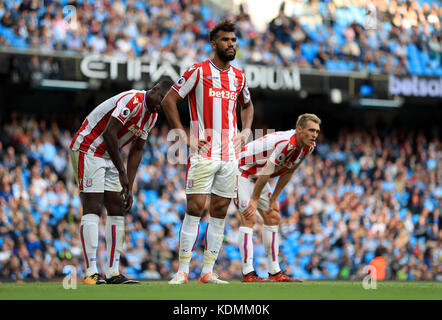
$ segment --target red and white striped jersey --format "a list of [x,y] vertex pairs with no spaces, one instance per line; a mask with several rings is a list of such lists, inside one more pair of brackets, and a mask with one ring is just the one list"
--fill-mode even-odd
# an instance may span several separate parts
[[274,165],[274,169],[270,176],[275,177],[280,175],[286,171],[292,168],[305,158],[311,154],[315,147],[315,143],[310,147],[306,146],[300,149],[296,149],[296,130],[292,130],[275,132],[264,136],[247,144],[242,150],[240,154],[239,166],[239,170],[242,176],[251,179],[252,181],[256,180],[261,173],[268,160]]
[[133,141],[137,136],[146,141],[149,132],[153,127],[158,117],[158,113],[150,113],[145,104],[145,97],[146,91],[130,90],[116,95],[106,100],[99,105],[87,116],[82,125],[73,138],[70,147],[74,151],[78,150],[99,157],[110,159],[104,143],[102,134],[111,116],[119,120],[124,126],[117,135],[118,141],[118,145],[120,150],[126,145]]
[[248,103],[251,99],[244,73],[231,65],[227,70],[222,70],[215,66],[211,60],[207,60],[194,65],[185,71],[184,75],[171,87],[183,98],[188,96],[189,107],[191,118],[190,131],[192,137],[206,140],[211,144],[210,149],[207,154],[201,156],[208,158],[225,161],[234,160],[238,159],[238,152],[234,153],[233,140],[237,133],[237,121],[236,110],[237,102],[244,104]]

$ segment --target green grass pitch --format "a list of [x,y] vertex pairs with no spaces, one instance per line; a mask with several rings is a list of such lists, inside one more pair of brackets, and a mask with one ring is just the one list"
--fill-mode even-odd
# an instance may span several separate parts
[[397,281],[377,282],[377,288],[368,290],[363,288],[362,281],[305,281],[301,283],[242,283],[238,281],[232,281],[226,285],[215,285],[211,284],[201,285],[193,280],[186,285],[170,285],[165,281],[143,281],[138,285],[110,285],[88,286],[79,281],[76,289],[65,290],[61,282],[19,283],[0,283],[0,300],[87,300],[91,299],[98,300],[409,300],[442,300],[442,282],[401,282]]

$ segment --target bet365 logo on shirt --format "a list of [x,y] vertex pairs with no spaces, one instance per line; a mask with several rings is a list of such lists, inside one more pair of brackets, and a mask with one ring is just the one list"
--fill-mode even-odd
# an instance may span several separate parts
[[143,134],[143,130],[140,128],[139,128],[134,124],[133,124],[127,129],[133,134],[138,137],[139,137]]
[[234,101],[238,100],[237,99],[238,94],[234,91],[227,90],[214,88],[209,88],[209,97],[213,97],[227,99]]

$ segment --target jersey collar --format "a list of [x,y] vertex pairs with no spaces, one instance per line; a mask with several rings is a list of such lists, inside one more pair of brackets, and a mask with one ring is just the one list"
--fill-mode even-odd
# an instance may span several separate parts
[[230,71],[231,67],[230,65],[229,68],[228,68],[224,70],[223,70],[219,68],[213,63],[211,59],[209,59],[210,64],[216,69],[221,72],[226,72]]

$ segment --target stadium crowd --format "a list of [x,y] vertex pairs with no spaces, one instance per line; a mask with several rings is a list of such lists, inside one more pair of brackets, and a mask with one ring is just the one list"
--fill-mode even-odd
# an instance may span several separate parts
[[[343,128],[335,139],[320,135],[317,149],[298,170],[280,198],[282,217],[280,228],[280,251],[281,267],[294,277],[309,279],[362,279],[365,274],[364,268],[374,257],[379,248],[384,248],[384,258],[387,262],[386,279],[411,280],[442,280],[442,220],[440,216],[442,193],[441,143],[436,132],[433,136],[425,136],[422,132],[394,130],[351,130]],[[52,280],[62,277],[64,265],[76,265],[79,278],[85,275],[79,231],[79,223],[82,212],[78,189],[74,183],[68,147],[80,120],[68,121],[41,119],[34,116],[12,114],[10,119],[3,119],[0,130],[0,281]],[[134,186],[134,205],[126,217],[125,247],[121,257],[121,272],[137,279],[169,279],[178,269],[177,251],[179,230],[185,207],[185,155],[181,152],[179,165],[167,152],[173,141],[168,141],[168,127],[163,125],[153,129],[148,139]],[[222,279],[240,279],[241,271],[238,237],[239,220],[233,202],[229,209],[224,241],[215,269]],[[200,271],[208,213],[202,218],[198,244],[194,252],[189,279],[197,278]],[[262,225],[257,225],[255,235],[255,252],[254,257],[257,274],[267,277],[265,253],[261,240]],[[100,226],[100,243],[97,266],[103,273],[106,259],[106,249],[104,245],[104,222]]]
[[[223,14],[235,19],[238,25],[239,47],[235,64],[240,67],[245,64],[254,64],[291,66],[295,65],[305,69],[321,69],[336,72],[356,71],[441,76],[442,72],[442,6],[436,0],[327,0],[319,1],[295,0],[286,2],[276,17],[272,19],[264,31],[259,31],[252,21],[246,5],[241,5],[239,12],[235,15],[230,12]],[[66,54],[81,54],[94,53],[128,58],[143,57],[188,65],[206,58],[211,49],[207,39],[208,32],[220,17],[216,16],[209,7],[204,6],[197,0],[155,0],[151,1],[133,0],[45,0],[43,7],[40,0],[0,0],[0,48],[37,49],[47,55],[61,50]]]

